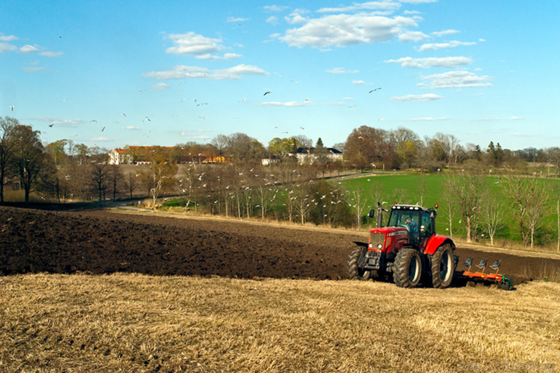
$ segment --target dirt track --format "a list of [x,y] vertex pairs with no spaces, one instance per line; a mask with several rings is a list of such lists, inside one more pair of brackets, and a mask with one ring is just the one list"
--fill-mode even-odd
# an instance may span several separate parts
[[[348,252],[353,240],[363,241],[365,236],[269,226],[259,226],[230,221],[184,219],[156,216],[152,214],[138,215],[126,215],[104,210],[87,210],[70,212],[56,211],[44,211],[11,207],[0,207],[0,274],[6,275],[18,273],[37,272],[72,273],[78,271],[95,273],[132,272],[160,275],[213,275],[244,278],[258,277],[336,279],[345,277],[345,266]],[[522,257],[509,254],[486,253],[459,247],[455,252],[461,256],[461,263],[467,256],[488,257],[490,263],[496,258],[503,258],[502,271],[515,278],[516,282],[538,276],[545,269],[560,269],[560,260],[531,257]]]

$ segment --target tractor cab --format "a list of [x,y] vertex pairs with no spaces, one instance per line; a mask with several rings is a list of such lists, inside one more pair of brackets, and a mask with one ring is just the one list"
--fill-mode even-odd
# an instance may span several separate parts
[[399,227],[407,229],[408,240],[408,244],[423,247],[425,246],[426,240],[435,234],[435,210],[427,209],[420,206],[412,205],[394,205],[392,207],[387,227]]

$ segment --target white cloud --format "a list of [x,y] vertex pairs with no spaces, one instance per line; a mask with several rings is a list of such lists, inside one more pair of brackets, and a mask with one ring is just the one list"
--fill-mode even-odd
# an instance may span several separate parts
[[484,87],[489,87],[493,85],[490,82],[493,78],[486,75],[484,76],[477,76],[476,74],[466,71],[453,71],[445,73],[423,76],[421,80],[431,81],[430,88],[434,89],[439,88],[461,88]]
[[467,65],[472,63],[472,59],[467,57],[448,57],[438,58],[434,57],[426,58],[418,58],[407,57],[396,60],[388,60],[383,62],[388,63],[400,63],[402,67],[413,68],[420,68],[441,67],[452,68],[460,66]]
[[479,42],[486,42],[486,40],[481,38],[480,37]]
[[393,101],[397,101],[401,102],[406,101],[423,101],[421,102],[432,101],[437,100],[442,98],[443,97],[435,94],[424,94],[422,95],[415,95],[397,96],[391,97],[392,102]]
[[266,22],[271,24],[273,25],[277,25],[278,23],[278,18],[275,16],[271,16],[265,20],[267,21]]
[[5,35],[0,35],[0,41],[9,41],[18,40],[18,38],[16,36],[12,35],[7,36]]
[[344,104],[340,102],[320,103],[313,102],[309,101],[291,101],[287,102],[273,101],[268,102],[256,103],[254,105],[261,106],[265,106],[288,107],[292,107],[315,106],[340,106]]
[[405,27],[417,27],[417,23],[411,18],[407,17],[397,16],[392,18],[367,14],[348,15],[348,14],[329,15],[318,18],[304,18],[298,14],[294,14],[288,20],[291,24],[298,23],[303,23],[301,27],[287,30],[286,34],[278,39],[291,46],[300,47],[306,47],[323,48],[333,46],[338,46],[340,47],[357,44],[367,44],[378,42],[388,41],[406,32]]
[[164,90],[169,89],[170,86],[168,84],[164,83],[158,83],[154,85],[151,87],[155,90]]
[[39,55],[47,57],[58,57],[64,54],[63,52],[55,52],[49,51],[46,51],[38,53]]
[[485,122],[489,122],[498,121],[502,120],[499,118],[481,118],[477,119],[473,119],[472,121]]
[[322,8],[316,11],[320,13],[335,12],[347,12],[367,10],[395,10],[401,7],[399,3],[391,1],[372,1],[359,4],[355,3],[351,6],[340,7],[334,8]]
[[104,142],[112,142],[115,140],[111,140],[105,137],[100,137],[96,138],[93,138],[88,141]]
[[423,40],[427,38],[429,38],[429,36],[419,31],[406,31],[404,32],[398,36],[400,41],[408,42],[410,41],[414,42],[418,42]]
[[468,46],[477,44],[474,42],[462,42],[454,40],[449,42],[443,43],[432,43],[424,44],[417,50],[421,51],[436,50],[440,49],[451,48],[461,46]]
[[523,117],[519,117],[513,116],[508,119],[510,120],[524,120],[527,118]]
[[336,67],[325,71],[328,73],[337,74],[350,74],[359,73],[359,71],[357,70],[345,70],[344,68],[340,67]]
[[200,55],[194,57],[198,59],[215,60],[228,60],[243,57],[239,54],[233,53],[227,53],[222,56],[218,56],[209,54]]
[[428,117],[425,117],[421,118],[414,118],[409,120],[412,121],[447,121],[452,119],[453,118],[444,117],[436,118]]
[[366,85],[368,84],[364,81],[360,80],[354,80],[353,79],[352,84],[357,85]]
[[403,3],[417,4],[426,3],[431,3],[439,1],[437,0],[398,0]]
[[14,51],[18,49],[17,47],[7,43],[0,43],[0,53],[6,53],[4,52]]
[[26,45],[24,45],[24,46],[20,48],[20,51],[24,53],[32,53],[39,50],[36,46]]
[[167,49],[165,53],[175,54],[196,55],[200,55],[217,52],[223,49],[222,40],[209,38],[196,34],[193,32],[189,32],[185,34],[171,34],[165,37],[171,39],[175,46]]
[[125,127],[121,127],[121,129],[126,130],[140,130],[140,128],[138,127],[132,126],[129,126]]
[[193,78],[217,80],[232,80],[241,79],[243,75],[269,75],[269,73],[255,66],[241,64],[230,68],[218,70],[211,70],[202,67],[179,65],[175,66],[172,70],[164,71],[143,73],[143,77],[154,77],[161,80],[174,79],[189,79]]
[[415,15],[422,14],[418,11],[413,11],[405,10],[403,13],[403,14],[408,15]]
[[233,17],[229,16],[231,17],[227,17],[227,22],[244,22],[250,20],[247,18]]
[[43,70],[43,67],[23,67],[22,70],[29,72],[34,72],[38,71]]
[[66,124],[71,125],[78,124],[82,124],[86,123],[82,120],[80,119],[68,119],[70,120],[50,117],[37,117],[35,118],[31,118],[32,120],[36,120],[44,122],[52,123],[57,124]]
[[432,32],[432,35],[438,37],[459,33],[461,31],[450,29],[446,30],[437,32]]
[[275,12],[279,12],[284,10],[288,8],[288,6],[284,6],[272,5],[270,6],[264,6],[263,9],[267,10],[265,11]]

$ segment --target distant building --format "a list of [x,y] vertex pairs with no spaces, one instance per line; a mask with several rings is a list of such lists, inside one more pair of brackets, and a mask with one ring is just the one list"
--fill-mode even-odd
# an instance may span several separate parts
[[116,149],[112,149],[109,153],[109,164],[113,164],[117,165],[122,164],[132,164],[133,162],[133,155],[129,152],[123,149],[119,148],[114,148]]
[[[297,149],[296,154],[299,164],[307,163],[311,164],[315,163],[318,159],[320,155],[316,153],[316,148],[303,148],[301,147]],[[323,148],[327,151],[325,155],[328,161],[328,162],[343,161],[343,153],[335,148]]]

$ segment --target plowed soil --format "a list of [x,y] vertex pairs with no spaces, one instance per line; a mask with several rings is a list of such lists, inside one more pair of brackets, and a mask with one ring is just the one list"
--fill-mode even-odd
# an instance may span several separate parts
[[[249,278],[259,277],[288,278],[344,279],[347,256],[353,241],[368,241],[364,234],[346,234],[263,225],[259,226],[232,221],[225,221],[171,218],[149,213],[139,215],[121,214],[107,210],[51,211],[12,207],[0,207],[0,275],[41,272],[62,273],[86,272],[97,274],[120,272],[131,272],[158,275],[192,275]],[[502,270],[518,283],[536,276],[544,270],[560,270],[560,260],[535,257],[523,257],[510,254],[485,253],[458,246],[456,253],[463,259],[469,256],[489,258],[489,263],[498,258],[502,259]]]

